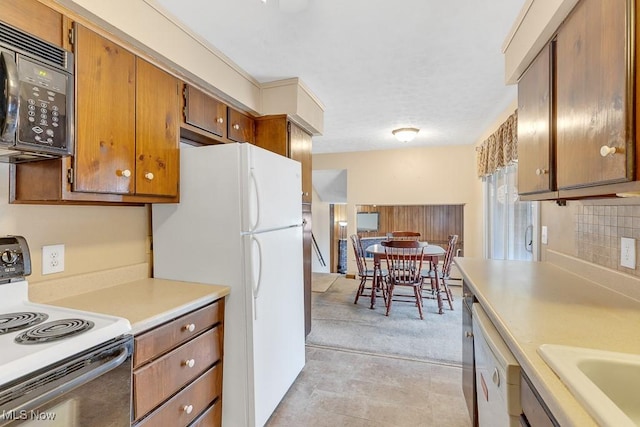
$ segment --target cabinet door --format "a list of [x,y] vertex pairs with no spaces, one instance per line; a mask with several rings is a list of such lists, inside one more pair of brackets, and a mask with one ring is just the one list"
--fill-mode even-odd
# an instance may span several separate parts
[[58,12],[48,7],[36,0],[0,0],[0,20],[58,46],[63,48],[63,30],[62,15]]
[[543,49],[519,81],[518,86],[518,190],[520,194],[528,194],[554,190],[554,177],[555,171],[552,138],[553,133],[551,104],[552,94],[552,57],[553,45],[549,44]]
[[223,103],[190,86],[185,86],[185,122],[189,124],[222,137],[226,135],[226,128],[227,106]]
[[132,194],[134,190],[135,144],[135,56],[121,47],[80,25],[76,24],[75,56],[76,64],[76,152],[74,160],[75,177],[74,184],[74,191],[87,192]]
[[[632,180],[634,153],[632,135],[633,97],[631,93],[633,65],[629,61],[633,38],[630,34],[629,11],[632,1],[603,2],[599,0],[581,0],[558,31],[556,51],[557,167],[557,182],[559,190]],[[612,154],[602,153],[608,147],[616,148],[616,152]]]
[[244,142],[255,143],[255,124],[252,118],[231,108],[228,108],[228,139],[238,142]]
[[312,137],[296,125],[290,122],[289,123],[289,153],[291,159],[299,161],[301,163],[302,173],[302,203],[312,203]]
[[144,195],[175,196],[178,192],[179,160],[179,90],[180,82],[174,77],[138,57],[136,71],[136,184],[135,193]]

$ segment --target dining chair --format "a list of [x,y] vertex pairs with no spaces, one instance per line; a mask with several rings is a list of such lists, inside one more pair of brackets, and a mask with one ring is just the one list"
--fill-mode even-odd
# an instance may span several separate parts
[[389,233],[387,233],[387,240],[419,240],[419,239],[421,235],[419,232],[407,231],[393,231]]
[[[358,272],[358,277],[360,281],[355,297],[354,304],[357,304],[359,297],[362,296],[367,297],[372,295],[370,294],[365,294],[365,290],[372,291],[374,280],[375,271],[368,268],[365,254],[360,237],[356,234],[350,235],[350,237],[354,251]],[[383,298],[386,303],[386,295],[385,290],[382,288],[378,290],[383,292]],[[380,272],[383,280],[386,275],[386,269]],[[367,281],[371,281],[371,287],[366,286]]]
[[[448,284],[451,279],[450,275],[453,259],[455,255],[457,242],[459,235],[448,235],[448,243],[441,269],[437,272],[439,281],[439,292],[443,295],[443,299],[447,301],[451,311],[453,309],[453,296]],[[422,276],[424,281],[429,280],[431,283],[434,273],[433,269],[427,272],[423,271]],[[428,293],[427,297],[431,298],[435,295],[436,289],[434,289],[432,283],[426,293]]]
[[[424,249],[427,244],[416,240],[391,240],[380,242],[385,249],[385,254],[387,265],[387,294],[386,303],[387,307],[386,314],[388,316],[391,309],[392,301],[413,302],[418,308],[420,319],[424,319],[423,313],[422,294],[422,285],[423,279],[421,273]],[[394,294],[396,287],[410,287],[413,291],[413,295],[405,294]]]

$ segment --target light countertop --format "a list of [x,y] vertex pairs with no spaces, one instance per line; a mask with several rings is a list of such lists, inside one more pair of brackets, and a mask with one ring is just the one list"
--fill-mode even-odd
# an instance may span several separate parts
[[129,320],[132,326],[132,333],[137,334],[212,302],[229,294],[230,288],[222,285],[210,285],[170,280],[142,277],[148,270],[147,265],[136,265],[116,270],[89,274],[81,276],[30,285],[30,299],[34,301],[64,307],[123,317]]
[[548,343],[640,354],[640,340],[636,331],[640,323],[640,302],[623,294],[548,262],[539,263],[520,261],[506,261],[466,258],[456,258],[456,263],[461,273],[512,352],[561,426],[597,426],[595,422],[539,355],[537,349],[542,344]]

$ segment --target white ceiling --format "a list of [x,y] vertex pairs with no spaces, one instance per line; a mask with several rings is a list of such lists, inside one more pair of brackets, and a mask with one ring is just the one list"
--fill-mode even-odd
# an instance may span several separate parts
[[[313,153],[389,149],[410,146],[464,144],[474,143],[516,97],[516,87],[504,85],[504,62],[501,47],[525,0],[267,0],[266,4],[259,0],[155,0],[158,4],[198,35],[202,37],[261,83],[298,76],[325,105],[324,134],[313,138]],[[412,143],[398,143],[391,134],[392,129],[408,126],[419,127],[421,131]]]

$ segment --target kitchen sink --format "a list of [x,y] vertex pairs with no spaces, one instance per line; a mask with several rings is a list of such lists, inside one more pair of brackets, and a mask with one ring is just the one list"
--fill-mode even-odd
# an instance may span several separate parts
[[549,344],[544,344],[539,347],[539,354],[558,376],[576,398],[600,425],[616,427],[631,426],[640,426],[640,355],[568,346]]

